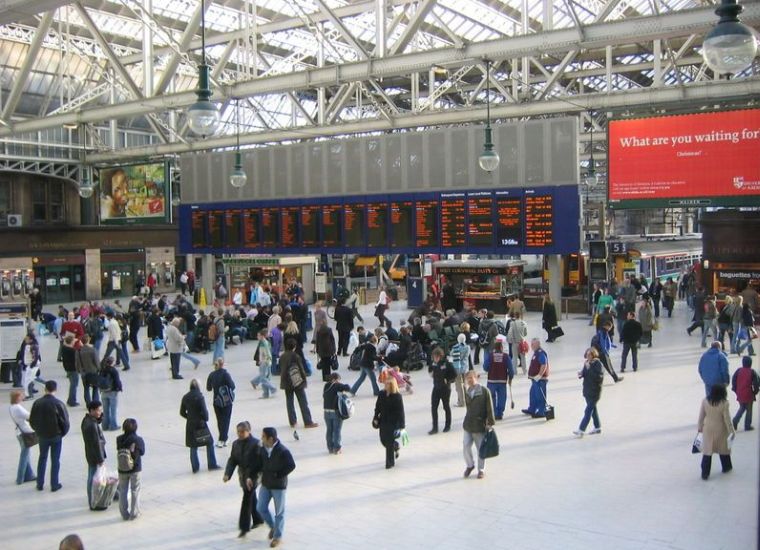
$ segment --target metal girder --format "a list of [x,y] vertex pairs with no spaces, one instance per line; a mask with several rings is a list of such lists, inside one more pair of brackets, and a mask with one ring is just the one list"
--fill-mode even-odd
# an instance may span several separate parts
[[[450,47],[362,61],[259,78],[226,86],[217,91],[217,97],[244,97],[308,89],[373,78],[378,79],[408,75],[414,72],[425,71],[435,64],[453,68],[489,58],[495,60],[517,58],[530,55],[553,54],[574,49],[602,49],[608,45],[627,44],[662,38],[700,34],[711,28],[714,17],[710,8],[705,8],[652,16],[593,24],[585,27],[585,41],[579,44],[575,29],[570,28],[470,44],[462,48]],[[122,118],[183,107],[192,104],[197,98],[193,91],[124,102],[109,109],[108,116]],[[0,128],[0,136],[70,124],[102,121],[105,115],[102,109],[89,109],[74,113],[68,113],[15,123],[9,128]],[[760,25],[760,3],[746,4],[743,20],[748,25]]]
[[337,28],[344,40],[356,50],[360,58],[366,59],[370,56],[367,51],[363,46],[346,27],[343,23],[326,4],[323,0],[315,0],[320,10],[330,23]]
[[621,0],[608,0],[602,9],[598,13],[596,17],[596,21],[603,21],[607,19],[612,13],[616,7],[620,4]]
[[10,118],[17,106],[24,88],[28,82],[29,75],[34,64],[53,21],[54,11],[49,11],[43,17],[27,52],[26,57],[17,75],[15,75],[15,80],[3,107],[1,118],[10,123]]
[[435,5],[438,0],[421,0],[418,5],[417,9],[411,19],[407,24],[401,35],[389,50],[389,55],[394,55],[398,53],[402,53],[413,37],[418,32],[420,26],[429,12]]
[[[200,3],[190,19],[184,32],[180,39],[179,44],[180,51],[186,51],[196,32],[199,27],[203,11],[207,9],[211,0],[205,0]],[[159,95],[165,92],[168,87],[171,80],[174,76],[179,65],[182,60],[182,54],[176,51],[174,51],[152,95]]]
[[[613,93],[598,93],[575,96],[569,101],[559,98],[538,102],[491,105],[491,119],[516,118],[585,112],[591,109],[603,111],[635,108],[641,105],[661,105],[719,101],[725,99],[748,100],[760,94],[760,79],[726,81],[712,80],[681,87],[629,90]],[[342,135],[454,124],[482,122],[486,115],[486,107],[470,109],[439,110],[428,113],[411,113],[388,119],[361,120],[342,124],[264,132],[240,136],[240,143],[246,145]],[[235,136],[225,136],[182,144],[163,144],[126,149],[117,152],[91,154],[88,158],[93,162],[108,162],[132,158],[194,152],[235,146]]]

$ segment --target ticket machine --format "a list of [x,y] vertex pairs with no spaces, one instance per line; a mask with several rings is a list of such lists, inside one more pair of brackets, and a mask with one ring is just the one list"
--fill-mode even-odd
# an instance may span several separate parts
[[22,270],[12,270],[11,273],[11,296],[14,301],[24,300],[26,295],[24,291],[24,287],[23,274]]
[[0,273],[0,301],[9,301],[12,299],[12,295],[11,291],[12,287],[12,282],[11,271],[7,270],[5,270]]

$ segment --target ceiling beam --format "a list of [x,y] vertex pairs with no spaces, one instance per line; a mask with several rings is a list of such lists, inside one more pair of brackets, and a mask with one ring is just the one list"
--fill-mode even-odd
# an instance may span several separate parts
[[389,51],[389,55],[393,55],[402,53],[419,29],[424,20],[430,11],[435,5],[438,0],[421,0],[418,5],[416,11],[403,30],[401,35],[391,47]]

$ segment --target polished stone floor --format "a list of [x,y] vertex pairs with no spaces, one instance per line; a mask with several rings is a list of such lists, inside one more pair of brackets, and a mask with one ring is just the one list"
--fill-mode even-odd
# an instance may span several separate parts
[[[454,430],[430,437],[430,378],[426,373],[414,372],[415,394],[404,397],[410,441],[394,470],[384,470],[384,452],[370,424],[374,403],[368,381],[358,392],[355,416],[343,424],[344,454],[329,456],[325,447],[321,405],[322,384],[312,376],[307,394],[319,429],[299,430],[299,442],[288,427],[283,395],[263,401],[247,382],[254,374],[252,342],[227,349],[228,368],[239,386],[232,421],[250,420],[257,435],[263,426],[275,426],[298,462],[287,493],[287,516],[283,546],[301,549],[452,549],[475,548],[522,550],[573,549],[658,550],[734,550],[756,548],[758,533],[758,431],[738,434],[733,453],[734,472],[723,476],[715,458],[712,478],[706,483],[699,478],[699,457],[690,454],[703,388],[697,374],[699,337],[685,335],[687,309],[680,303],[672,319],[663,319],[652,349],[641,350],[640,369],[615,386],[608,376],[599,406],[604,434],[576,440],[571,433],[578,425],[584,405],[576,372],[591,334],[586,320],[574,315],[562,322],[567,336],[547,347],[553,369],[548,392],[557,414],[555,421],[534,420],[518,413],[527,403],[529,382],[519,374],[514,383],[515,406],[497,426],[502,454],[488,461],[485,479],[462,479],[462,409],[453,408]],[[124,392],[120,399],[119,422],[129,415],[137,418],[147,446],[142,481],[142,516],[133,522],[122,522],[116,506],[104,512],[89,512],[85,495],[86,468],[79,426],[85,407],[71,409],[72,428],[63,445],[61,492],[36,491],[33,484],[14,485],[18,449],[10,420],[0,423],[0,486],[4,549],[51,550],[66,533],[80,533],[87,549],[212,549],[268,547],[265,530],[257,529],[243,539],[235,538],[240,491],[235,481],[223,485],[220,472],[191,473],[179,403],[193,376],[205,385],[212,357],[206,354],[198,371],[183,360],[184,381],[169,380],[168,358],[151,361],[145,351],[133,357],[132,370],[123,374]],[[56,344],[52,337],[44,337],[44,375],[58,380],[64,400],[67,383],[61,365],[54,362]],[[107,432],[110,465],[115,466],[115,432]],[[530,337],[538,335],[539,315],[528,315]],[[398,321],[408,314],[401,303],[394,303],[391,316]],[[230,449],[217,449],[218,460],[224,465]],[[356,377],[343,364],[340,371],[349,383]],[[9,385],[0,385],[0,393],[7,404]],[[738,366],[738,358],[731,357],[731,372]]]

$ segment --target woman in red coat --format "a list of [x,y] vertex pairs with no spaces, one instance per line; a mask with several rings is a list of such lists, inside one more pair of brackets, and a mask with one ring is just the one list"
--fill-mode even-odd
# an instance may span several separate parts
[[745,425],[745,431],[749,431],[753,429],[751,425],[752,421],[753,403],[757,394],[760,389],[760,377],[752,368],[752,359],[749,355],[742,357],[742,367],[735,372],[732,378],[732,389],[736,395],[739,404],[739,408],[733,419],[733,425],[736,430],[742,416],[746,410]]

